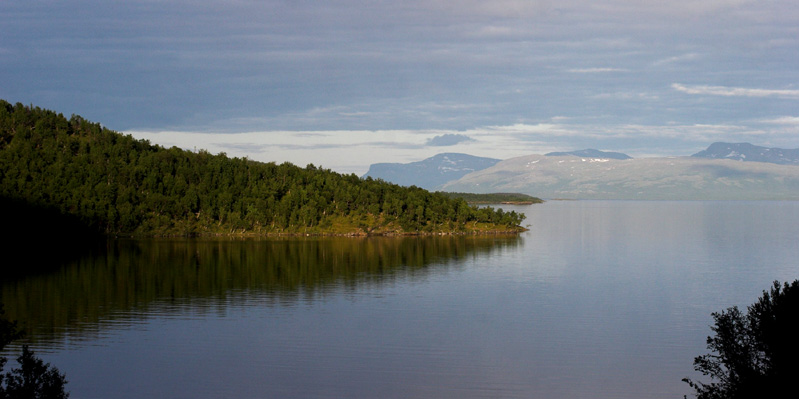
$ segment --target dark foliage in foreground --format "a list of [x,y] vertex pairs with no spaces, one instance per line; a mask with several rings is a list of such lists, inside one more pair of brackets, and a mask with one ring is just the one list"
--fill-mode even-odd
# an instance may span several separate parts
[[711,328],[716,335],[707,338],[707,347],[712,353],[694,358],[694,366],[696,370],[716,381],[708,384],[684,379],[695,391],[696,397],[701,399],[785,397],[786,393],[794,391],[797,373],[796,363],[799,358],[799,287],[799,279],[789,284],[782,285],[776,281],[770,291],[764,291],[759,300],[748,308],[745,314],[735,307],[713,314],[715,324]]
[[[69,395],[65,390],[66,381],[65,377],[57,368],[45,363],[40,359],[25,345],[22,349],[22,353],[17,359],[19,367],[0,375],[0,399],[66,399]],[[20,338],[21,334],[17,329],[15,323],[6,319],[2,304],[0,304],[0,353],[13,340]],[[5,357],[0,357],[0,372],[4,371],[7,360]]]
[[259,234],[282,233],[376,233],[454,232],[496,230],[517,230],[524,216],[511,212],[470,206],[463,200],[450,198],[415,187],[407,188],[381,181],[340,174],[311,165],[301,168],[288,163],[278,165],[212,154],[205,151],[193,152],[173,147],[168,149],[112,131],[74,115],[68,119],[54,112],[0,100],[0,198],[23,202],[69,215],[95,231],[111,235],[181,235],[247,233]]

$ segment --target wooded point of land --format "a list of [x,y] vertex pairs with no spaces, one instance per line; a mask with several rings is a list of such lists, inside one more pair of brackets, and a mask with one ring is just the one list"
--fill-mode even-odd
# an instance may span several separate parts
[[[338,173],[309,164],[304,169],[289,163],[276,164],[229,157],[224,153],[215,155],[203,150],[192,152],[175,147],[166,148],[113,131],[75,115],[68,118],[55,112],[0,100],[0,199],[10,203],[20,203],[29,214],[31,208],[63,216],[72,224],[76,221],[94,231],[113,236],[261,235],[298,234],[409,234],[515,232],[522,231],[523,214],[468,205],[466,201],[414,187],[407,188],[377,180]],[[36,226],[47,233],[48,225]],[[15,216],[24,221],[25,214]]]

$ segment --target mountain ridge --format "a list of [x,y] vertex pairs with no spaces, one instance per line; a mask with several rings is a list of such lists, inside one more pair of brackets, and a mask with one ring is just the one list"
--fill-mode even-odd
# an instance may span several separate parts
[[[465,174],[457,180],[450,180],[432,188],[436,190],[479,193],[516,192],[544,198],[599,199],[681,199],[692,200],[715,199],[799,199],[799,168],[791,168],[799,165],[799,150],[763,147],[745,143],[714,142],[705,149],[690,156],[634,158],[622,153],[589,149],[566,152],[551,152],[544,155],[536,154],[508,159],[486,168]],[[412,184],[414,176],[410,175],[406,183]]]
[[458,153],[441,153],[420,161],[405,163],[379,163],[370,165],[369,171],[362,177],[372,177],[403,186],[415,186],[426,189],[432,189],[450,181],[456,180],[470,173],[490,167],[501,161],[500,159],[490,158]]
[[737,143],[715,142],[706,149],[692,155],[691,157],[717,159],[728,159],[751,162],[762,162],[779,164],[784,165],[799,165],[799,149],[793,149],[771,148],[759,146],[748,143]]

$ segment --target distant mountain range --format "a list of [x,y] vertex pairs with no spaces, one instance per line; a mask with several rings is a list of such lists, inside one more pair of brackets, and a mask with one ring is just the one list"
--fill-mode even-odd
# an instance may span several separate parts
[[[741,200],[784,199],[799,200],[799,150],[760,147],[746,143],[714,143],[705,150],[691,156],[646,158],[634,159],[625,154],[592,150],[552,153],[519,157],[491,164],[460,168],[461,177],[435,185],[434,183],[458,174],[437,173],[438,181],[429,179],[434,164],[441,166],[452,161],[453,156],[476,158],[463,154],[441,154],[419,163],[428,163],[429,170],[414,172],[406,166],[417,164],[378,164],[390,169],[390,165],[405,165],[402,183],[441,191],[479,193],[514,192],[527,194],[546,199],[564,198],[571,199],[637,199],[660,200]],[[391,178],[381,177],[386,180],[399,183]],[[394,173],[400,174],[400,169],[394,169]]]
[[456,180],[470,173],[488,168],[498,163],[501,159],[488,158],[456,153],[442,153],[421,161],[403,164],[399,163],[382,163],[372,164],[364,177],[378,178],[393,183],[405,186],[415,186],[431,190],[450,181]]
[[717,159],[730,159],[742,161],[763,162],[787,165],[795,165],[799,164],[799,149],[792,149],[770,148],[758,146],[747,143],[728,143],[718,142],[711,145],[706,149],[691,156],[695,157]]
[[799,167],[760,162],[743,162],[726,159],[710,159],[694,157],[646,158],[624,160],[531,155],[506,160],[490,168],[470,174],[456,181],[450,182],[440,188],[445,191],[485,193],[498,192],[519,192],[547,199],[632,199],[665,200],[758,200],[799,199]]

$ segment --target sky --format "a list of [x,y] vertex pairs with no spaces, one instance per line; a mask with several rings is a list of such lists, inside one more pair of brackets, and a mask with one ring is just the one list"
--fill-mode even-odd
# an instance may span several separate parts
[[364,174],[372,162],[414,162],[447,151],[504,159],[533,154],[590,148],[627,153],[634,157],[690,155],[717,141],[744,142],[770,147],[799,148],[799,3],[794,0],[562,0],[558,1],[516,0],[332,0],[328,1],[166,0],[1,0],[0,5],[0,95],[2,99],[78,115],[109,128],[158,144],[304,166],[310,163],[344,173]]

